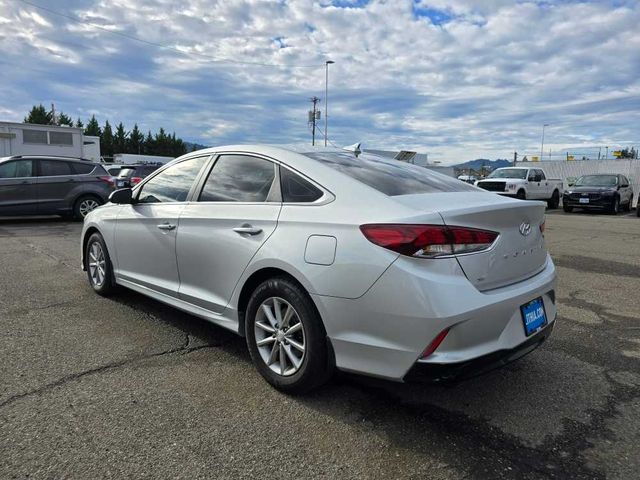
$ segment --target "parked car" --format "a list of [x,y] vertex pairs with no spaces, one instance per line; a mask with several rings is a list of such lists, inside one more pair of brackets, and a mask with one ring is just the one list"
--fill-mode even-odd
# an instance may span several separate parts
[[462,181],[466,183],[475,184],[475,183],[477,180],[477,178],[473,175],[459,175],[457,178]]
[[0,159],[0,216],[21,215],[52,215],[73,216],[78,219],[84,218],[90,211],[106,202],[110,193],[114,190],[114,184],[110,175],[100,164],[76,158],[43,156],[14,156]]
[[622,209],[629,212],[633,204],[633,190],[626,176],[619,174],[594,174],[592,175],[585,175],[578,178],[563,195],[563,208],[565,212],[572,212],[574,208],[605,210],[613,214],[617,214]]
[[477,181],[475,185],[486,190],[494,192],[504,196],[514,197],[519,199],[542,200],[546,201],[549,209],[554,209],[558,207],[563,190],[563,183],[561,179],[549,179],[542,168],[516,167],[506,167],[496,169],[485,179]]
[[537,348],[550,334],[556,320],[555,267],[544,245],[544,205],[500,197],[428,169],[364,153],[358,155],[338,149],[286,148],[250,145],[214,148],[190,153],[159,169],[132,189],[120,189],[111,194],[111,203],[88,214],[81,235],[81,260],[91,286],[99,295],[109,295],[120,284],[245,336],[251,357],[261,375],[274,386],[288,392],[303,392],[326,381],[334,368],[398,381],[459,379],[500,366]]
[[162,165],[158,164],[159,165],[122,165],[115,179],[116,188],[129,188],[134,186],[144,178],[158,169]]

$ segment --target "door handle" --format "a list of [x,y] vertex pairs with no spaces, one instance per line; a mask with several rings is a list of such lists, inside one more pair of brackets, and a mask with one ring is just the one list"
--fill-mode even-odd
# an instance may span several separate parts
[[172,224],[166,223],[162,224],[157,225],[157,228],[161,230],[168,231],[174,230],[176,227],[177,226]]
[[254,227],[249,224],[245,224],[240,227],[237,227],[233,228],[233,231],[239,234],[257,235],[258,234],[262,232],[262,228]]

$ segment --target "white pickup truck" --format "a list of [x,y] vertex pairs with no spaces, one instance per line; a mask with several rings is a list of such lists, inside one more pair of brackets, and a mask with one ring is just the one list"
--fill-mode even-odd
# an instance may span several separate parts
[[495,192],[501,195],[522,199],[543,200],[547,202],[549,208],[554,209],[558,207],[563,191],[563,183],[561,179],[551,179],[547,177],[543,169],[539,168],[519,167],[506,167],[494,170],[487,178],[475,182],[475,185],[489,191]]

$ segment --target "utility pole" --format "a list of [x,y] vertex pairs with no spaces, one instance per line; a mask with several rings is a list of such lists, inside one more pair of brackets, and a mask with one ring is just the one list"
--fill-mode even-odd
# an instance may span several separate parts
[[540,154],[540,161],[543,161],[543,153],[544,143],[545,127],[550,125],[548,124],[543,124],[542,131],[541,147]]
[[312,145],[315,145],[315,138],[316,122],[320,117],[320,111],[316,109],[316,105],[321,99],[315,96],[314,96],[309,99],[313,104],[313,109],[308,112],[309,113],[308,117],[308,121],[311,125],[312,131]]
[[52,125],[56,125],[56,116],[55,107],[54,103],[51,103],[52,116],[51,123]]
[[328,93],[329,65],[336,63],[330,59],[325,62],[325,115],[324,144],[325,148],[327,146],[327,142],[328,136],[327,138],[328,120]]
[[605,147],[606,151],[605,156],[605,160],[608,160],[608,146]]
[[514,166],[515,168],[517,161],[518,155],[517,151],[514,151],[513,167]]

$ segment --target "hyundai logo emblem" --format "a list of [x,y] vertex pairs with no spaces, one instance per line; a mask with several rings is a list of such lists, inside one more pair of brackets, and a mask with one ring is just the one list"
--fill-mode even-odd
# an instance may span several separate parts
[[531,227],[530,223],[526,222],[522,222],[519,227],[519,231],[521,235],[526,236],[528,236],[531,232]]

